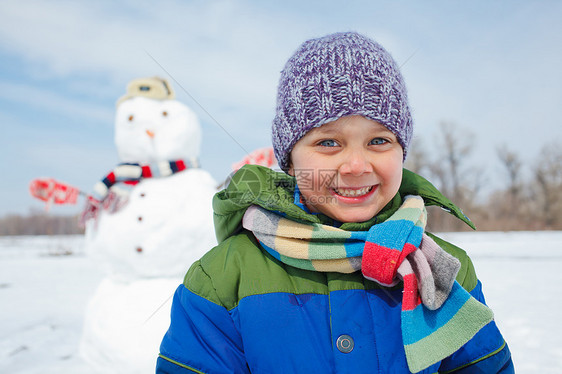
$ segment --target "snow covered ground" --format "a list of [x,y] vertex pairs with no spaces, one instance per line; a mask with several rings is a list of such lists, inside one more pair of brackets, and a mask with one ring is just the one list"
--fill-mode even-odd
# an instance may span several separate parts
[[[0,373],[71,373],[84,374],[93,373],[76,354],[80,337],[84,312],[87,302],[104,275],[97,265],[83,254],[83,238],[79,236],[63,237],[0,237]],[[562,325],[560,318],[562,300],[559,286],[562,282],[562,232],[537,232],[483,233],[447,233],[440,236],[467,250],[475,263],[477,272],[484,285],[487,301],[495,313],[497,322],[510,346],[517,373],[560,373],[562,369]]]
[[482,282],[487,303],[494,311],[496,321],[510,347],[515,367],[517,373],[562,373],[562,324],[561,320],[562,294],[560,287],[562,283],[562,232],[531,232],[509,233],[484,232],[480,233],[450,233],[439,235],[443,238],[454,243],[467,251],[473,260],[477,274]]

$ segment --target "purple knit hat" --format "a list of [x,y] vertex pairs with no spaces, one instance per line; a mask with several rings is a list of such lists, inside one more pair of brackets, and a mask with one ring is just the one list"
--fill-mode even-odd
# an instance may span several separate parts
[[395,134],[404,151],[404,160],[413,132],[413,124],[407,98],[406,88],[397,64],[386,50],[373,40],[354,32],[330,34],[324,37],[306,41],[287,62],[281,74],[278,90],[276,115],[272,127],[272,139],[275,155],[282,170],[287,171],[289,167],[289,155],[296,142],[312,129],[349,115],[361,115],[382,124]]

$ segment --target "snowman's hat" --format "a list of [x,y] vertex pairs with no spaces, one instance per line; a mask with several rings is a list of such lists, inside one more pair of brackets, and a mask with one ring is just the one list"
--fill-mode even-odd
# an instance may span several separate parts
[[132,80],[127,87],[127,93],[117,100],[117,105],[128,99],[135,97],[144,97],[159,100],[170,100],[175,98],[175,94],[171,86],[167,80],[159,77],[152,77],[148,78],[140,78]]

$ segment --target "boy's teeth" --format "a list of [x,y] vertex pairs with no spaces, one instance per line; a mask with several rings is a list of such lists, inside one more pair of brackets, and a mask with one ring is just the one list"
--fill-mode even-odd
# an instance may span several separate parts
[[364,195],[369,192],[372,188],[372,186],[368,187],[366,187],[359,189],[349,189],[343,188],[335,189],[336,193],[342,196],[347,197],[355,197]]

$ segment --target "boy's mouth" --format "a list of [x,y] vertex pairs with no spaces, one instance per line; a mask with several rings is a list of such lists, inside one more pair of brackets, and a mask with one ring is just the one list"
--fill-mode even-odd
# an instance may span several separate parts
[[334,192],[338,195],[345,197],[359,197],[367,194],[373,190],[374,186],[367,186],[369,187],[353,188],[334,188]]

